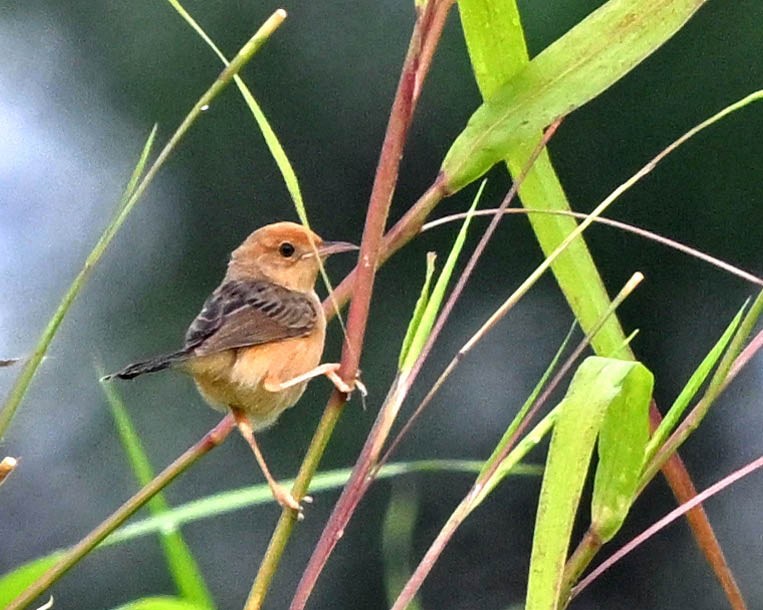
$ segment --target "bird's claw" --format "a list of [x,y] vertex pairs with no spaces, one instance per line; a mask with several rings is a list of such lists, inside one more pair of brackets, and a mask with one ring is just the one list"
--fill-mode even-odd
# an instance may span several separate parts
[[361,370],[357,370],[352,384],[349,384],[342,379],[338,374],[339,364],[336,364],[334,368],[326,372],[327,377],[331,380],[337,390],[345,394],[350,397],[353,391],[357,388],[365,405],[365,398],[369,395],[365,385],[361,380]]
[[[298,514],[301,514],[303,510],[302,506],[287,489],[277,484],[272,489],[273,496],[281,507],[297,511]],[[311,497],[310,501],[312,501]]]

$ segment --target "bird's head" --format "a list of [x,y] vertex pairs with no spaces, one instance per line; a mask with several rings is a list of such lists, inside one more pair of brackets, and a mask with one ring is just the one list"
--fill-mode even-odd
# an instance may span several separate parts
[[242,244],[232,253],[228,268],[227,279],[267,279],[290,289],[302,292],[308,292],[313,289],[320,266],[319,261],[335,253],[357,250],[357,246],[346,242],[324,242],[318,235],[301,225],[290,222],[279,222],[262,227],[250,234]]

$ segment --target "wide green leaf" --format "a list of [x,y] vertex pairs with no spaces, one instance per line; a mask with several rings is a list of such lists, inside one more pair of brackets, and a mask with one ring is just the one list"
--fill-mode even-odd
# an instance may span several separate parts
[[512,144],[531,138],[542,128],[594,98],[625,75],[674,35],[706,0],[610,0],[556,41],[526,65],[479,107],[450,149],[441,167],[449,192],[455,192],[474,181],[507,156]]
[[526,604],[526,610],[553,610],[557,609],[572,529],[596,440],[608,410],[613,408],[615,415],[634,388],[641,392],[645,370],[639,363],[591,356],[580,365],[563,400],[555,410],[557,417],[550,445],[540,496],[534,534]]
[[[197,563],[178,527],[167,527],[158,532],[160,542],[167,566],[180,595],[186,601],[207,609],[216,607]],[[113,384],[101,383],[113,415],[120,439],[139,486],[145,486],[154,478],[155,473],[125,406]],[[146,504],[152,516],[160,517],[169,512],[170,506],[164,495],[160,491]]]
[[31,561],[22,565],[10,572],[0,576],[0,608],[4,608],[23,591],[50,568],[57,563],[65,552],[59,551]]
[[[488,99],[530,61],[515,0],[460,0],[459,5],[462,25],[477,83],[484,101]],[[573,241],[552,264],[552,269],[568,302],[583,330],[588,334],[609,306],[609,297],[582,236]],[[528,172],[526,167],[541,137],[541,129],[536,133],[509,146],[505,160],[511,174],[516,177],[527,171],[519,189],[522,205],[531,210],[553,210],[570,211],[570,205],[552,164],[548,150],[542,151]],[[573,218],[531,213],[528,218],[544,254],[548,257],[578,225]],[[591,342],[597,354],[603,356],[614,356],[625,338],[616,316],[610,316]]]
[[654,380],[652,373],[640,363],[627,363],[623,368],[628,372],[623,378],[618,392],[608,406],[599,435],[598,448],[599,459],[595,477],[591,511],[591,528],[602,542],[610,540],[621,527],[637,494],[641,473],[645,458],[645,448],[649,438],[649,406],[652,395]]

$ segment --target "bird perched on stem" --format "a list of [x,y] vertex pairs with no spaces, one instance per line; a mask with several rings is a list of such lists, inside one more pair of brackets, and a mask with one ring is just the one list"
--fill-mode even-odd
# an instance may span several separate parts
[[285,507],[301,511],[300,503],[272,477],[254,437],[254,432],[273,424],[284,410],[294,405],[303,393],[309,380],[319,375],[326,375],[342,393],[350,393],[355,383],[347,384],[337,374],[339,365],[335,363],[320,364],[325,338],[326,320],[314,287],[322,260],[332,254],[358,249],[354,245],[343,242],[326,242],[310,230],[292,222],[279,222],[262,227],[254,232],[233,252],[223,281],[207,300],[187,331],[183,347],[178,351],[133,364],[103,379],[131,379],[137,376],[170,368],[190,373],[204,399],[215,408],[231,410],[241,433],[250,445],[276,500]]

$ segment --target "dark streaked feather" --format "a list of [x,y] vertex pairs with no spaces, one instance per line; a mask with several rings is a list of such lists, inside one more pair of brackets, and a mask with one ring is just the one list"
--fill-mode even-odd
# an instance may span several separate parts
[[200,356],[227,350],[307,335],[314,329],[317,322],[317,312],[310,298],[306,295],[264,280],[248,280],[244,281],[230,281],[220,286],[205,303],[201,312],[188,329],[185,340],[185,351]]
[[177,352],[152,358],[148,360],[135,363],[129,365],[120,371],[104,376],[101,381],[109,381],[115,378],[125,379],[128,380],[140,375],[164,370],[177,363],[182,362],[187,359],[189,352],[184,349]]

